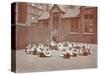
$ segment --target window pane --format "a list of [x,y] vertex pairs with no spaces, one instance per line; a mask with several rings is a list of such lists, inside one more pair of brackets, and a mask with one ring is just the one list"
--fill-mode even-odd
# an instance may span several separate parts
[[[93,31],[93,23],[94,25],[93,20],[93,14],[86,14],[85,17],[85,26],[84,24],[85,28],[85,32],[88,33],[92,33]],[[87,18],[87,16],[88,16],[88,17]]]
[[75,18],[71,20],[71,32],[78,32],[78,26],[79,28],[78,20],[79,22],[78,18]]

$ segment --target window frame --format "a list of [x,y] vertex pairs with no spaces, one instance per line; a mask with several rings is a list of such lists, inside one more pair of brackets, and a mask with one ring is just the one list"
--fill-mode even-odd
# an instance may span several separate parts
[[[70,23],[70,34],[80,34],[80,32],[79,32],[79,18],[78,17],[73,17],[73,18],[72,17],[70,21],[71,23]],[[77,25],[77,29],[76,29],[76,25]],[[73,26],[74,26],[74,27]],[[73,28],[72,27],[73,27]]]

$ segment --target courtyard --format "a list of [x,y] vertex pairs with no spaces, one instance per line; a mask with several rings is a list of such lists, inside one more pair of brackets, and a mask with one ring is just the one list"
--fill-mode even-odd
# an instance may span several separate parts
[[97,66],[97,45],[95,44],[91,44],[93,54],[88,56],[79,56],[79,55],[76,57],[72,57],[69,59],[65,59],[61,57],[60,58],[61,52],[61,51],[54,50],[50,51],[52,52],[52,56],[50,57],[40,57],[37,55],[30,54],[26,54],[24,49],[22,50],[17,50],[16,53],[16,72],[20,73],[21,71],[21,73],[24,72],[22,73],[27,72],[34,72],[47,71],[51,71],[62,70],[66,70],[79,69],[94,68],[98,67]]

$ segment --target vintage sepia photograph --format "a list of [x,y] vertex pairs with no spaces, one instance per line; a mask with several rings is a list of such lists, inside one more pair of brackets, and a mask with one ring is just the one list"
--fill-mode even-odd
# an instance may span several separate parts
[[12,62],[11,66],[11,70],[14,72],[20,73],[31,72],[36,72],[51,71],[68,70],[79,69],[83,69],[96,68],[97,66],[97,7],[93,6],[70,5],[54,4],[37,3],[19,2],[15,2],[11,4],[11,28],[12,26],[11,35],[12,51],[11,55],[12,59],[11,62]]

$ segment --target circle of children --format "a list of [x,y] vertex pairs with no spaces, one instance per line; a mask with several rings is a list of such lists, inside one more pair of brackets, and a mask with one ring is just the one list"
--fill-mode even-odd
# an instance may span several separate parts
[[77,43],[69,42],[57,43],[53,41],[48,45],[46,45],[39,43],[38,45],[34,44],[30,44],[25,48],[25,52],[28,54],[39,55],[39,57],[51,57],[52,55],[52,50],[62,51],[61,52],[61,54],[59,56],[65,59],[70,59],[70,57],[77,57],[78,55],[83,56],[87,56],[92,54],[92,49],[89,44]]

